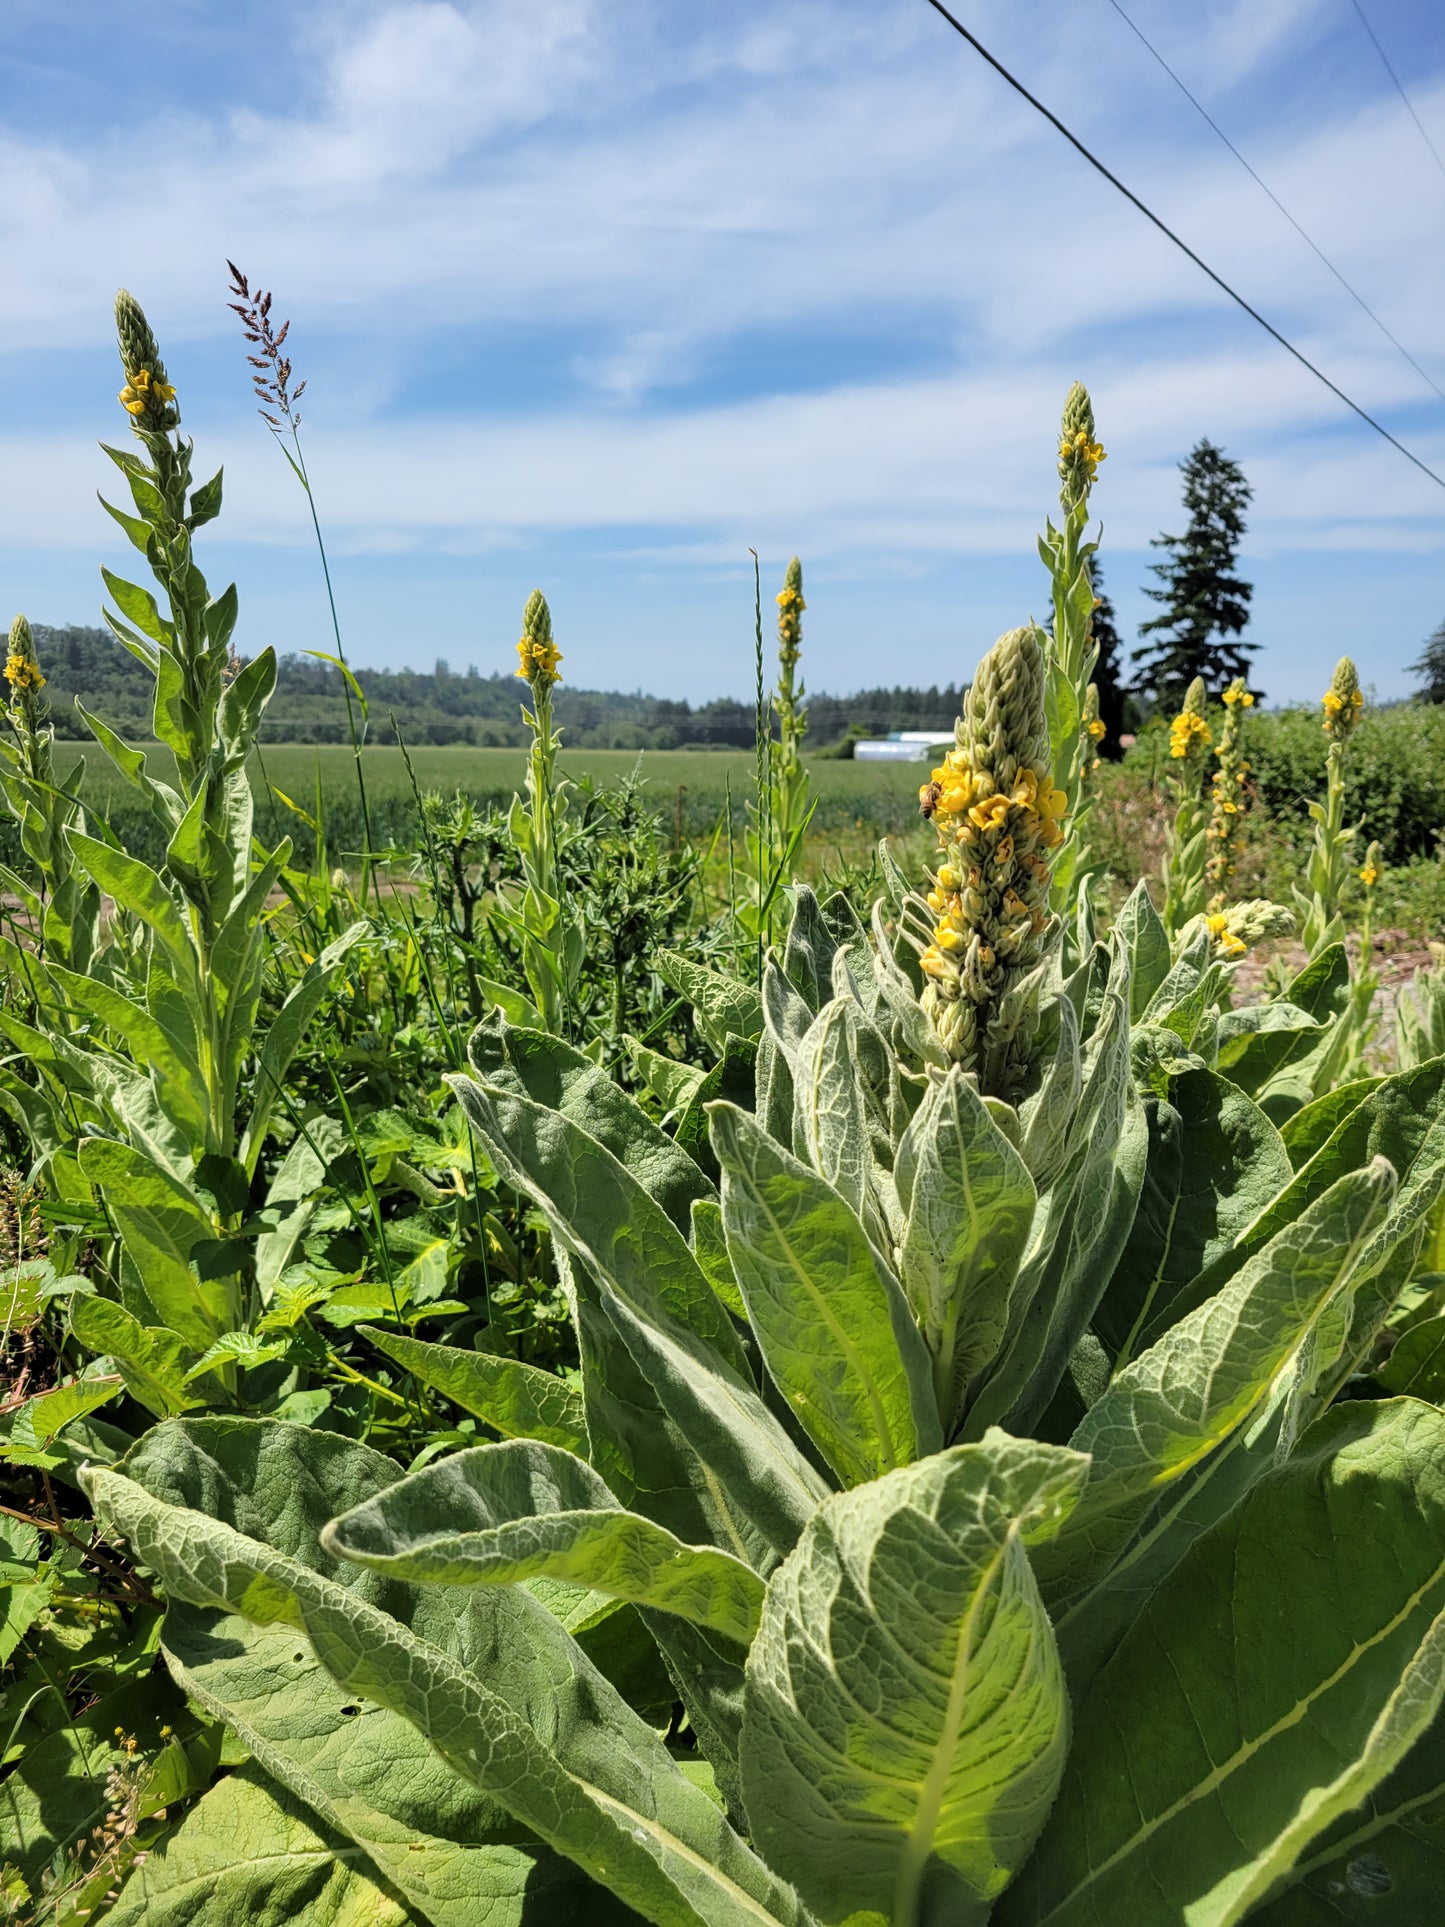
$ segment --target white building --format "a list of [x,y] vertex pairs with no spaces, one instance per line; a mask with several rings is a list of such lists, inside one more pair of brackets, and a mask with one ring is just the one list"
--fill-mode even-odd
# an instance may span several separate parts
[[945,725],[936,730],[909,730],[892,732],[884,739],[860,740],[854,745],[855,760],[926,763],[951,746],[954,740],[952,725]]

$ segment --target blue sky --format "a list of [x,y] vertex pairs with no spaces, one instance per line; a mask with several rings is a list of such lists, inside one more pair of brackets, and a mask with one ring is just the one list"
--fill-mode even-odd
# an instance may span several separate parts
[[[0,19],[5,507],[0,562],[9,602],[42,622],[97,620],[100,561],[125,565],[93,493],[108,477],[95,440],[122,436],[108,309],[121,282],[145,303],[178,386],[200,473],[225,461],[228,503],[203,558],[215,584],[238,579],[244,649],[328,647],[325,604],[302,501],[255,413],[224,281],[228,254],[290,314],[309,456],[332,548],[346,641],[357,662],[508,669],[526,593],[547,590],[571,681],[702,699],[751,682],[751,544],[773,589],[790,552],[805,559],[807,679],[818,689],[964,678],[993,636],[1045,604],[1033,535],[1054,501],[1054,424],[1070,379],[1089,382],[1108,454],[1097,491],[1109,588],[1131,641],[1155,533],[1179,526],[1177,461],[1205,434],[1242,461],[1256,491],[1244,570],[1254,581],[1258,677],[1272,700],[1311,696],[1346,648],[1382,696],[1406,692],[1406,666],[1445,611],[1445,495],[1354,419],[1162,240],[918,0],[235,0],[128,0],[124,27],[97,1],[10,0]],[[1445,182],[1345,0],[1130,0],[1130,11],[1275,190],[1445,389]],[[956,0],[965,22],[1212,263],[1423,458],[1445,471],[1445,405],[1384,341],[1154,65],[1106,0]],[[1433,0],[1365,0],[1422,121],[1445,153],[1445,11]]]

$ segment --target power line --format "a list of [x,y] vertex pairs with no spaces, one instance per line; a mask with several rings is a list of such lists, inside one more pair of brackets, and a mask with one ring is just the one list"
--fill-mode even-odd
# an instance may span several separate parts
[[1358,0],[1351,0],[1354,10],[1420,134],[1441,172],[1445,176],[1445,160],[1435,146],[1419,117],[1381,43]]
[[1117,0],[1108,0],[1111,6],[1179,90],[1191,104],[1306,244],[1385,337],[1441,400],[1445,402],[1445,392],[1398,339],[1358,291],[1328,257],[1264,180],[1217,122]]
[[1445,478],[1431,468],[1345,392],[1227,282],[1133,192],[1126,186],[1061,120],[1020,82],[939,0],[925,0],[1021,97],[1039,112],[1069,142],[1084,159],[1196,265],[1220,289],[1353,412],[1445,491]]

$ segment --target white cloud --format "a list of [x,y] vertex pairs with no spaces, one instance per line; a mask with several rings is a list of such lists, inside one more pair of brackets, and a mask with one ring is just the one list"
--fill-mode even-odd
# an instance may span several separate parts
[[[1439,550],[1438,494],[1256,330],[916,0],[736,0],[720,11],[651,0],[334,0],[295,17],[296,103],[226,106],[146,119],[140,104],[109,133],[24,140],[0,129],[7,356],[97,344],[117,281],[136,287],[157,323],[203,450],[228,459],[227,537],[257,545],[292,543],[301,533],[275,452],[186,370],[195,343],[230,330],[219,272],[227,254],[279,291],[315,410],[310,450],[337,545],[377,555],[461,554],[607,531],[619,549],[699,568],[753,540],[828,557],[836,573],[906,570],[946,555],[1026,553],[1053,488],[1050,434],[1069,378],[1089,378],[1110,456],[1099,494],[1113,548],[1139,547],[1176,511],[1176,460],[1203,431],[1243,460],[1255,486],[1252,553]],[[1151,203],[1336,379],[1439,465],[1445,461],[1445,411],[1373,329],[1103,5],[1061,10],[1053,0],[989,0],[979,31]],[[1335,18],[1325,0],[1207,0],[1194,10],[1130,0],[1147,32],[1224,118],[1260,171],[1424,361],[1445,299],[1441,199],[1400,102],[1368,80],[1295,87]],[[9,515],[16,546],[95,548],[95,459],[84,447],[10,434],[0,456],[28,481]],[[467,365],[536,328],[593,397],[542,406],[526,385],[488,409],[412,379],[431,354]],[[880,345],[873,377],[830,375],[821,343],[844,331],[934,345],[924,376]],[[1421,115],[1445,121],[1445,79],[1410,81]],[[1264,120],[1254,104],[1272,87],[1284,109]],[[337,371],[349,357],[366,375],[348,388]]]

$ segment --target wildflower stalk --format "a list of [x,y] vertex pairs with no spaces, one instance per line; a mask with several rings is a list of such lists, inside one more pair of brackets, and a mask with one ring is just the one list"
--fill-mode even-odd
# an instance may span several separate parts
[[1344,824],[1345,784],[1348,744],[1361,717],[1364,702],[1355,665],[1349,657],[1341,657],[1322,701],[1323,729],[1329,740],[1326,764],[1326,793],[1324,802],[1310,801],[1309,812],[1316,826],[1303,889],[1296,885],[1293,894],[1301,915],[1301,937],[1309,959],[1345,934],[1340,905],[1347,880],[1358,826]]
[[1036,1028],[1039,970],[1060,927],[1049,911],[1050,859],[1062,844],[1066,797],[1050,774],[1050,740],[1044,701],[1046,666],[1036,627],[1029,626],[1004,634],[984,658],[968,692],[952,749],[920,793],[921,806],[939,834],[939,863],[926,899],[927,942],[920,942],[924,1009],[949,1056],[977,1078],[980,1093],[1013,1101],[1028,1079]]
[[783,589],[776,598],[778,609],[778,678],[772,705],[778,719],[778,738],[771,746],[773,836],[780,854],[788,850],[805,817],[808,777],[800,750],[806,730],[805,689],[798,675],[802,637],[802,616],[806,606],[802,591],[802,573],[800,559],[793,556],[787,568]]
[[1205,869],[1213,891],[1208,905],[1210,912],[1221,913],[1230,899],[1243,839],[1249,765],[1243,753],[1243,714],[1255,702],[1242,676],[1235,678],[1223,692],[1225,715],[1216,755],[1217,766],[1212,781],[1211,813],[1206,835],[1209,848]]
[[0,736],[0,793],[19,827],[21,848],[39,887],[8,871],[0,871],[0,881],[28,912],[36,953],[82,972],[88,967],[97,937],[101,893],[76,867],[65,832],[72,827],[84,832],[87,823],[78,797],[85,767],[78,763],[62,784],[53,767],[53,733],[41,695],[45,683],[28,621],[18,613],[11,626],[4,674],[8,697],[3,715],[10,737]]
[[305,379],[291,388],[292,363],[282,350],[291,326],[288,318],[277,330],[270,320],[272,293],[250,290],[246,276],[229,260],[232,277],[231,292],[239,298],[227,304],[241,318],[246,340],[261,351],[246,357],[255,371],[252,378],[262,416],[305,495],[322,570],[336,652],[334,659],[322,651],[307,651],[320,660],[333,662],[341,674],[362,819],[363,841],[359,902],[365,910],[374,860],[374,845],[362,753],[370,719],[365,699],[347,663],[328,558],[315,497],[300,438],[301,416],[296,406],[305,390]]
[[521,941],[524,970],[542,1028],[562,1036],[568,1005],[580,974],[583,950],[582,928],[565,906],[558,862],[558,828],[566,809],[571,788],[556,773],[560,734],[553,722],[551,691],[561,679],[558,665],[562,659],[554,640],[549,608],[541,591],[534,590],[525,607],[517,675],[527,683],[532,707],[523,706],[522,716],[532,736],[526,780],[526,802],[514,795],[508,818],[508,831],[522,865],[525,887],[519,907],[507,918]]
[[1166,826],[1165,852],[1162,869],[1164,900],[1162,919],[1172,941],[1177,939],[1186,925],[1204,912],[1207,893],[1206,864],[1208,817],[1201,795],[1203,772],[1213,736],[1205,716],[1206,693],[1203,681],[1196,677],[1186,693],[1183,707],[1170,726],[1170,765],[1168,781],[1175,807],[1172,819]]
[[[1042,636],[1047,662],[1045,691],[1052,783],[1065,799],[1064,840],[1053,860],[1053,907],[1062,914],[1070,907],[1090,865],[1087,829],[1089,803],[1084,790],[1090,768],[1097,763],[1096,744],[1104,732],[1089,733],[1089,691],[1098,654],[1091,627],[1096,603],[1088,565],[1098,543],[1086,541],[1091,489],[1106,452],[1096,438],[1093,406],[1085,386],[1075,381],[1069,392],[1062,415],[1058,464],[1061,518],[1057,529],[1050,518],[1037,546],[1051,581],[1052,636]],[[1097,722],[1097,691],[1093,715]]]
[[[778,669],[776,685],[770,693],[765,686],[760,570],[756,551],[752,551],[755,575],[755,702],[756,793],[748,845],[753,875],[753,900],[733,910],[755,943],[758,978],[760,982],[764,955],[780,924],[785,889],[793,878],[804,832],[812,814],[808,799],[809,776],[800,751],[806,729],[805,690],[797,672],[801,654],[803,599],[801,562],[795,556],[788,565],[782,590],[777,597]],[[773,716],[777,716],[777,738],[773,734]]]

